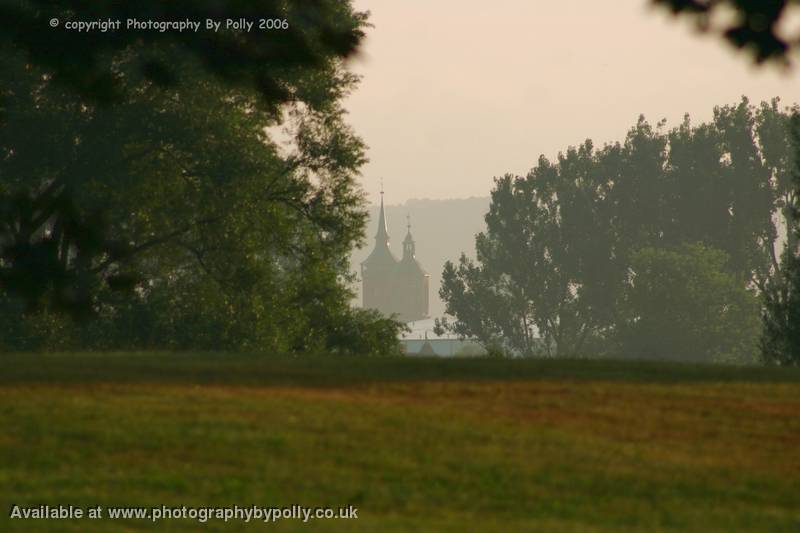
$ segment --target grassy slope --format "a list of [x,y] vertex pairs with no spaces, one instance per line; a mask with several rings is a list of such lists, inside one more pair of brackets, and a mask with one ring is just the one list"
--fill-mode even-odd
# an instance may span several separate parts
[[[218,354],[67,354],[0,356],[0,504],[4,515],[11,504],[140,505],[256,505],[358,506],[358,521],[280,522],[278,530],[444,531],[595,530],[800,531],[800,375],[797,371],[615,362],[559,361],[292,359]],[[65,531],[146,529],[143,522],[11,522],[2,517],[0,528]],[[199,525],[190,519],[159,523],[162,529],[195,531]],[[244,529],[244,524],[209,522],[204,529]]]

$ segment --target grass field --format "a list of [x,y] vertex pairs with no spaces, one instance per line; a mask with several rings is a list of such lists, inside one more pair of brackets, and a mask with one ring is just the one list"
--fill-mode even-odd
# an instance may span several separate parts
[[158,522],[159,529],[179,531],[257,529],[332,531],[800,531],[800,372],[780,369],[708,367],[624,362],[302,358],[201,354],[0,355],[0,504],[4,509],[0,531],[108,531],[152,529],[148,520],[10,520],[11,505],[142,506],[356,506],[358,520],[285,520],[272,524],[178,519]]

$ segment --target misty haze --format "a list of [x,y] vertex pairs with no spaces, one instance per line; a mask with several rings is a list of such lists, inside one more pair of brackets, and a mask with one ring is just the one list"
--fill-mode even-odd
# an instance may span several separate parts
[[800,0],[492,0],[206,0],[72,1],[0,0],[0,497],[1,531],[234,530],[253,528],[320,531],[773,532],[800,529]]

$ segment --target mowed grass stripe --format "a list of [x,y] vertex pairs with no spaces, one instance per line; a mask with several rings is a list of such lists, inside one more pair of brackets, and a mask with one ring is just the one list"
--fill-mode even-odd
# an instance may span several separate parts
[[749,366],[731,366],[642,361],[564,359],[425,358],[421,357],[371,358],[324,356],[293,357],[254,353],[250,354],[162,352],[120,353],[87,352],[55,354],[2,354],[3,370],[0,374],[0,386],[24,382],[87,383],[95,382],[134,383],[190,383],[203,384],[331,386],[406,380],[515,380],[540,379],[672,383],[679,382],[781,382],[800,383],[800,368],[784,368]]
[[[0,504],[136,505],[357,505],[359,520],[277,524],[278,530],[443,531],[604,531],[608,530],[791,531],[800,527],[800,457],[800,386],[792,373],[746,380],[714,367],[685,369],[680,365],[658,365],[658,373],[634,363],[629,377],[624,377],[625,362],[593,363],[600,376],[592,381],[585,368],[575,376],[559,376],[583,361],[547,362],[540,377],[519,376],[520,365],[510,364],[505,375],[431,378],[422,361],[411,360],[396,380],[386,373],[406,361],[358,361],[353,371],[344,359],[320,365],[334,375],[320,379],[318,360],[274,360],[270,364],[256,357],[200,356],[197,369],[185,369],[195,380],[164,375],[176,360],[191,367],[191,356],[114,355],[105,359],[108,369],[72,372],[67,354],[49,358],[60,362],[53,370],[18,367],[37,359],[18,356],[15,379],[3,378],[0,396]],[[19,530],[64,531],[147,529],[149,524],[101,522],[5,522]],[[465,376],[484,363],[502,375],[502,362],[451,362]],[[194,532],[199,527],[192,520],[159,523],[160,529]],[[236,367],[212,378],[204,367],[217,358]],[[261,527],[211,522],[207,530],[231,530]],[[100,363],[102,357],[76,354],[74,361]],[[289,376],[271,375],[261,383],[255,378],[287,367]],[[138,369],[137,379],[122,379],[129,368]],[[370,363],[379,377],[369,380]],[[299,375],[314,377],[296,384]],[[678,375],[662,375],[673,367]]]

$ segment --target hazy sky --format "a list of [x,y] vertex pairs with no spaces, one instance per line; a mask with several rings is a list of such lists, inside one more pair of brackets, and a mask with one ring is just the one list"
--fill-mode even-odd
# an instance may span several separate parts
[[383,177],[387,203],[400,203],[410,198],[451,198],[489,195],[493,177],[507,172],[526,173],[542,154],[553,158],[559,152],[590,137],[600,147],[604,142],[621,140],[642,112],[653,124],[663,117],[675,126],[688,111],[696,121],[710,119],[714,105],[736,102],[745,94],[754,102],[780,95],[784,103],[800,101],[800,75],[752,67],[745,56],[735,54],[720,39],[696,34],[687,20],[676,20],[664,11],[651,9],[648,0],[355,0],[356,9],[371,11],[371,24],[361,58],[352,62],[351,69],[364,77],[359,87],[346,102],[350,122],[369,146],[370,163],[364,166],[362,184],[374,203]]

